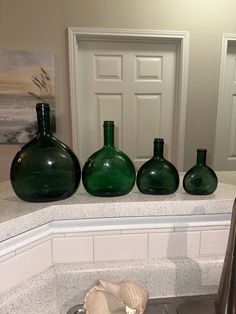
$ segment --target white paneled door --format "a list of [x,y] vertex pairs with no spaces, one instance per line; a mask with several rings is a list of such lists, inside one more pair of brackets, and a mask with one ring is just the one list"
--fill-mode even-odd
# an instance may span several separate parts
[[177,46],[173,43],[166,44],[162,43],[114,41],[114,42],[85,40],[79,42],[78,73],[78,94],[80,105],[79,113],[80,135],[80,142],[83,149],[81,158],[83,162],[94,152],[103,145],[103,120],[115,120],[115,140],[116,146],[125,152],[134,162],[137,167],[153,155],[153,140],[157,137],[163,137],[165,141],[165,156],[170,160],[175,160],[173,144],[175,122],[175,100],[177,56]]
[[236,170],[236,42],[235,45],[229,45],[227,49],[226,61],[223,76],[222,101],[222,108],[221,113],[218,118],[218,124],[220,120],[220,134],[217,145],[218,145],[218,154],[217,158],[218,162],[217,167],[218,170]]

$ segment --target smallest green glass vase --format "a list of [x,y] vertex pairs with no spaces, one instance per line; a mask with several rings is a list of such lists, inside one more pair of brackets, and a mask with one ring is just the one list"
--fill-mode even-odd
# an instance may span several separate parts
[[189,170],[186,173],[183,180],[183,186],[185,191],[190,194],[197,195],[206,195],[211,194],[215,191],[217,187],[218,181],[217,177],[214,171],[210,167],[206,165],[206,160],[207,150],[205,149],[197,149],[197,163]]

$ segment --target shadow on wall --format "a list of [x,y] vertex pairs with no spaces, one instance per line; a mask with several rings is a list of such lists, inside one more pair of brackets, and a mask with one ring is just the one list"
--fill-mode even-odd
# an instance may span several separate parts
[[[213,269],[206,259],[206,263],[203,262],[200,267],[196,256],[196,259],[192,259],[191,257],[188,257],[189,251],[191,245],[188,240],[188,234],[185,232],[178,232],[177,239],[180,235],[180,241],[178,242],[171,237],[169,239],[167,253],[167,258],[172,261],[175,266],[175,296],[186,296],[194,294],[198,295],[209,294],[213,294],[217,292],[222,266],[220,259],[217,265],[215,262]],[[180,257],[172,256],[175,251],[177,246]],[[179,244],[179,243],[181,243],[181,248]]]

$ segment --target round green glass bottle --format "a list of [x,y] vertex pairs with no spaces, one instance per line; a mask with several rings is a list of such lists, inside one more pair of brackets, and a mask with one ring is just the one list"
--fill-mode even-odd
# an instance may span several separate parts
[[39,103],[36,105],[38,129],[37,136],[25,145],[22,148],[16,155],[13,160],[11,165],[10,176],[12,186],[17,196],[23,200],[31,202],[44,202],[61,200],[67,198],[73,194],[79,186],[81,175],[81,171],[79,162],[72,150],[52,135],[50,125],[50,108],[48,104],[44,103]]
[[82,178],[84,186],[87,192],[92,195],[97,196],[101,196],[108,197],[124,195],[130,192],[134,185],[135,181],[135,169],[133,164],[129,157],[121,151],[117,149],[114,145],[114,121],[104,121],[104,146],[99,150],[90,156],[84,165],[82,172]]
[[204,195],[211,194],[215,191],[217,187],[218,181],[217,177],[215,173],[210,167],[206,165],[206,160],[207,150],[205,149],[197,149],[197,160],[196,165],[186,172],[186,173],[183,180],[183,186],[185,191],[190,194],[199,195]]
[[156,138],[154,141],[154,153],[153,157],[142,165],[138,171],[137,176],[137,186],[140,191],[145,194],[163,195],[170,194],[174,193],[177,189],[179,185],[179,175],[177,170],[174,165],[167,160],[163,156],[163,152],[164,140],[161,138]]

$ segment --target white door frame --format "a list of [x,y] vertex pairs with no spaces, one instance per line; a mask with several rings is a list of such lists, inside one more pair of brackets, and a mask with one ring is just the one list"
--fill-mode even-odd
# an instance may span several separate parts
[[159,43],[160,41],[165,42],[173,42],[177,43],[179,48],[177,54],[177,70],[178,76],[176,80],[177,85],[176,92],[176,100],[178,116],[176,112],[176,124],[174,127],[174,133],[173,135],[175,144],[173,148],[175,159],[175,164],[179,171],[183,171],[184,157],[185,132],[186,118],[187,89],[188,73],[189,47],[189,32],[183,31],[168,31],[144,30],[99,28],[88,28],[68,27],[68,34],[69,73],[70,93],[71,114],[72,130],[72,147],[76,154],[80,151],[80,135],[78,121],[80,106],[80,101],[78,93],[78,72],[78,54],[79,44],[81,40],[109,40],[145,42]]
[[224,80],[226,64],[227,54],[227,49],[230,43],[235,41],[236,43],[236,34],[230,33],[223,33],[222,35],[221,54],[220,69],[219,84],[218,99],[218,103],[217,114],[215,139],[214,156],[214,169],[217,170],[220,166],[220,151],[222,140],[225,140],[221,137],[223,136],[222,131],[222,124],[223,126],[222,120],[224,108],[224,100],[223,96],[224,88]]

